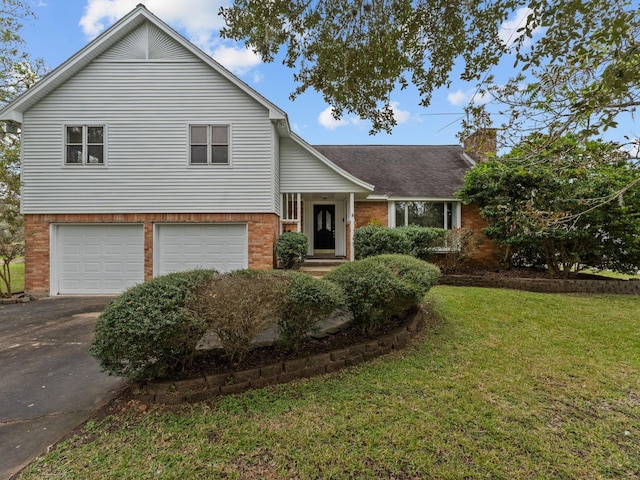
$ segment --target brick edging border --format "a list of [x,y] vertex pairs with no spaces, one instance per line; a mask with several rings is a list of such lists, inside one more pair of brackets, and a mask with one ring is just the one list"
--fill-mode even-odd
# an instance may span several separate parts
[[640,295],[640,280],[624,280],[618,279],[596,280],[583,279],[579,280],[567,279],[515,278],[501,278],[461,275],[442,275],[439,280],[439,285],[494,288],[502,288],[545,293],[574,293]]
[[241,393],[271,385],[287,383],[297,379],[308,378],[338,371],[344,368],[356,365],[396,350],[402,349],[409,345],[410,341],[425,325],[425,312],[419,310],[406,318],[403,324],[377,338],[348,347],[328,352],[271,364],[246,370],[210,375],[205,375],[196,378],[180,380],[156,381],[132,385],[130,391],[137,400],[161,404],[175,404],[205,401],[215,397]]

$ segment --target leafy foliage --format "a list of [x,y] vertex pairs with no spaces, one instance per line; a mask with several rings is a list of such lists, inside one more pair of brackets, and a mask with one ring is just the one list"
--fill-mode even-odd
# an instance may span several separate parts
[[196,291],[196,295],[189,304],[189,309],[195,312],[198,319],[216,334],[229,361],[240,360],[249,352],[256,337],[268,328],[276,325],[282,313],[282,299],[287,287],[286,276],[266,274],[262,271],[238,270],[217,277],[211,278]]
[[312,333],[318,331],[318,323],[321,319],[330,315],[337,309],[341,308],[344,304],[344,296],[342,290],[334,284],[323,279],[313,277],[307,274],[291,272],[287,277],[287,287],[282,299],[282,311],[277,323],[279,339],[283,346],[290,349],[295,349]]
[[410,254],[412,245],[409,237],[401,230],[371,224],[356,229],[354,232],[354,247],[356,259],[361,259],[376,255],[396,253],[397,254]]
[[194,291],[207,280],[213,278],[217,273],[212,270],[196,270],[156,277],[145,283],[130,288],[108,305],[97,321],[95,335],[91,349],[92,355],[97,359],[104,370],[111,375],[120,376],[130,381],[142,381],[160,377],[181,368],[192,360],[197,343],[206,331],[207,325],[201,319],[194,315],[185,307],[194,297]]
[[20,202],[19,145],[15,137],[7,137],[4,142],[0,142],[0,259],[2,263],[0,267],[0,280],[3,284],[5,295],[10,298],[12,294],[10,263],[24,254],[23,218],[20,212]]
[[[569,82],[561,92],[568,100],[569,110],[555,110],[570,119],[575,115],[601,114],[605,121],[608,116],[607,106],[621,111],[638,92],[638,39],[640,19],[638,7],[629,0],[571,0],[560,2],[544,0],[498,0],[491,2],[460,2],[424,0],[356,1],[342,0],[257,2],[249,0],[235,0],[232,6],[220,10],[228,26],[220,32],[225,37],[243,41],[266,61],[273,61],[283,47],[283,63],[295,70],[294,77],[298,84],[291,97],[296,97],[310,88],[322,93],[325,101],[333,107],[337,119],[347,111],[372,122],[372,132],[389,131],[395,124],[390,97],[395,88],[405,88],[412,84],[421,95],[421,106],[429,106],[434,90],[450,84],[455,66],[462,64],[461,80],[480,79],[509,50],[521,69],[538,68],[546,63],[557,66],[530,88],[553,93],[546,80],[559,76],[579,76],[583,85],[573,91]],[[500,29],[504,21],[523,8],[528,15],[516,34],[506,41],[500,38]],[[544,39],[529,47],[529,41],[537,29],[544,29]],[[530,106],[543,106],[545,98],[531,95]]]
[[277,257],[282,268],[287,269],[296,269],[300,267],[306,258],[308,250],[308,239],[302,232],[285,232],[277,239],[275,248]]
[[[448,231],[442,228],[426,227],[413,225],[403,226],[396,228],[409,239],[411,246],[410,255],[419,259],[426,261],[430,260],[433,256],[436,248],[445,246]],[[396,254],[401,252],[392,252]]]
[[525,263],[536,263],[542,260],[553,275],[568,274],[571,269],[587,266],[627,273],[637,271],[640,267],[640,167],[613,145],[598,141],[578,142],[574,136],[566,136],[550,144],[545,136],[534,136],[503,158],[478,164],[469,171],[465,178],[465,186],[458,195],[466,202],[477,202],[481,209],[481,214],[490,224],[483,232]]
[[[0,280],[5,286],[4,290],[9,298],[12,294],[10,262],[23,255],[24,249],[23,220],[20,210],[20,145],[17,135],[7,132],[6,124],[0,124],[0,261]],[[38,73],[41,67],[41,62],[31,63],[26,53],[22,51],[23,41],[20,36],[21,21],[33,17],[32,13],[27,2],[20,0],[3,0],[0,12],[0,107],[34,84],[38,77]]]
[[417,305],[432,287],[436,285],[440,276],[440,271],[438,267],[434,265],[413,257],[414,256],[388,254],[375,257],[375,261],[390,268],[391,271],[403,281],[407,282],[411,285],[415,292],[415,305]]
[[446,230],[438,228],[424,227],[414,225],[391,228],[371,224],[356,229],[354,233],[354,243],[355,255],[357,259],[386,254],[397,254],[410,255],[426,261],[432,257],[436,248],[444,245]]
[[[499,131],[504,132],[500,142],[511,146],[510,137],[519,141],[526,132],[539,131],[547,133],[552,141],[567,132],[574,132],[586,138],[618,125],[616,117],[621,113],[632,111],[640,104],[640,10],[636,2],[612,0],[587,0],[578,2],[531,2],[530,7],[534,13],[528,19],[527,30],[538,27],[545,28],[544,40],[535,43],[529,51],[520,50],[518,57],[525,69],[530,68],[528,77],[522,71],[506,83],[488,78],[479,93],[493,96],[492,106],[498,105],[500,118],[506,118]],[[472,105],[468,109],[474,120],[465,126],[465,134],[491,121],[485,105]]]
[[354,325],[365,333],[387,324],[395,317],[418,305],[424,295],[435,282],[440,274],[438,269],[412,257],[400,255],[383,255],[363,259],[341,265],[325,276],[326,280],[333,282],[340,286],[345,293],[347,306],[354,318]]

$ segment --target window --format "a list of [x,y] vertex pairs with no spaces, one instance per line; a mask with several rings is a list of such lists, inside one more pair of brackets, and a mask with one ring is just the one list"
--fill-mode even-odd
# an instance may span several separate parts
[[458,226],[458,215],[459,203],[455,202],[437,202],[415,201],[395,201],[395,226],[410,225],[451,229]]
[[190,125],[190,164],[198,165],[215,164],[229,164],[229,126],[223,125]]
[[72,165],[76,164],[79,165],[87,164],[92,165],[102,165],[105,163],[104,148],[104,126],[98,126],[78,125],[76,126],[66,126],[65,131],[65,144],[66,148],[65,157],[65,164]]

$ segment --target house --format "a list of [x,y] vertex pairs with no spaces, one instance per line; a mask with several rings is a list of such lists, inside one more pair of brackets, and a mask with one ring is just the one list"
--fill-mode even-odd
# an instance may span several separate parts
[[297,229],[309,236],[310,254],[353,258],[353,229],[374,219],[390,226],[418,220],[447,227],[469,225],[480,217],[454,199],[464,171],[474,163],[461,146],[335,146],[313,147],[291,131],[286,113],[244,83],[140,5],[1,111],[0,120],[19,128],[22,136],[22,205],[26,233],[25,272],[27,293],[42,295],[73,294],[111,294],[163,273],[199,267],[212,267],[224,272],[238,268],[269,269],[274,265],[274,243],[281,231]]

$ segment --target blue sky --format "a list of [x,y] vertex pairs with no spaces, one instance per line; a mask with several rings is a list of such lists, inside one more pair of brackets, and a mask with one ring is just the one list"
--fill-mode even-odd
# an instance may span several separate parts
[[[476,85],[455,80],[450,88],[436,91],[430,108],[419,107],[420,98],[414,89],[398,91],[391,96],[398,125],[391,134],[381,133],[375,136],[369,136],[369,123],[349,116],[338,122],[332,119],[330,109],[317,92],[308,91],[293,102],[289,100],[289,95],[294,89],[293,72],[277,61],[271,64],[261,63],[258,58],[239,44],[220,39],[217,33],[223,21],[216,15],[220,6],[229,3],[221,0],[30,0],[38,19],[25,23],[22,32],[28,50],[34,58],[42,58],[48,68],[54,68],[78,51],[93,38],[140,3],[241,78],[264,96],[287,112],[292,129],[311,144],[459,144],[457,136],[464,107],[473,95]],[[504,39],[508,38],[527,12],[519,11],[520,15],[510,18],[503,27]],[[507,78],[514,61],[506,57],[500,66],[491,71],[498,78]],[[638,132],[632,120],[628,118],[614,136],[628,135],[637,138]]]

